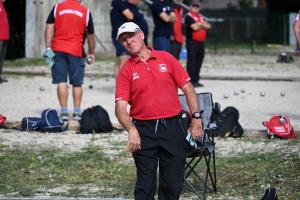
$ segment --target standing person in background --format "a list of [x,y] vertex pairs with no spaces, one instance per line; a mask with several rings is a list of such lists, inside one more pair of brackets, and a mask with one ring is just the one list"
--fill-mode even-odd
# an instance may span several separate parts
[[0,0],[0,84],[4,82],[8,82],[7,80],[2,78],[2,74],[3,70],[4,60],[6,55],[6,51],[9,38],[9,24],[6,10],[3,3],[6,1],[4,0]]
[[184,37],[182,31],[182,19],[184,10],[182,6],[179,4],[181,4],[183,0],[173,0],[173,6],[175,15],[177,20],[174,22],[173,23],[173,32],[171,36],[171,48],[170,52],[177,60],[181,59],[179,57],[181,51],[182,45],[182,44],[184,41]]
[[113,0],[111,4],[110,13],[110,20],[112,29],[111,38],[115,47],[116,51],[116,57],[114,71],[115,80],[117,80],[117,77],[120,70],[124,63],[128,60],[129,56],[129,53],[116,39],[118,28],[124,23],[134,19],[134,14],[130,11],[128,3],[124,0]]
[[[116,85],[115,102],[115,113],[118,120],[128,133],[128,141],[126,146],[126,150],[132,153],[137,170],[137,178],[134,192],[135,200],[153,200],[157,189],[157,168],[159,168],[159,176],[158,199],[163,200],[179,200],[184,176],[184,169],[186,157],[185,141],[186,133],[186,128],[182,126],[181,106],[178,97],[178,87],[182,90],[186,97],[190,111],[193,115],[190,127],[188,128],[188,132],[192,132],[192,137],[196,140],[200,138],[203,134],[198,102],[195,90],[189,81],[190,79],[187,73],[179,62],[170,54],[164,51],[157,51],[144,43],[144,35],[140,28],[131,21],[120,26],[117,36],[117,40],[129,51],[131,56],[122,68],[118,77]],[[127,109],[128,103],[130,106],[130,113]]]
[[203,87],[203,84],[199,83],[200,77],[200,72],[201,68],[204,58],[205,52],[205,48],[204,41],[206,37],[206,30],[211,28],[210,24],[204,20],[204,16],[199,13],[201,5],[200,0],[192,0],[190,5],[190,9],[188,13],[185,17],[186,33],[186,45],[188,57],[187,62],[187,72],[191,78],[191,82],[194,87]]
[[172,32],[172,22],[176,21],[176,17],[175,14],[172,9],[170,4],[167,1],[163,0],[154,0],[153,4],[151,9],[155,27],[154,26],[153,37],[153,46],[155,50],[163,50],[169,52],[170,52],[170,48],[171,44],[170,43],[170,39]]
[[128,4],[128,7],[133,14],[133,18],[132,22],[133,22],[139,26],[143,32],[145,36],[145,37],[144,41],[147,46],[148,44],[148,40],[147,42],[148,34],[148,25],[144,17],[144,16],[143,12],[136,6],[139,4],[140,0],[127,0]]
[[[73,119],[77,120],[81,120],[81,113],[80,109],[83,91],[82,90],[82,86],[83,82],[85,65],[84,61],[85,53],[83,48],[85,37],[87,37],[88,47],[88,53],[87,58],[91,58],[93,60],[89,64],[93,63],[95,59],[94,54],[95,46],[94,27],[91,13],[89,9],[81,5],[81,0],[65,0],[67,1],[55,5],[50,13],[46,22],[45,37],[46,51],[43,55],[55,53],[54,64],[51,69],[52,73],[52,83],[57,85],[57,93],[61,109],[61,120],[68,120],[69,116],[68,111],[68,88],[67,84],[68,76],[69,74],[69,83],[73,86],[72,91],[74,107]],[[73,10],[73,13],[68,11]]]
[[297,44],[297,49],[296,49],[299,56],[300,54],[300,10],[296,17],[295,21],[293,25],[293,28]]

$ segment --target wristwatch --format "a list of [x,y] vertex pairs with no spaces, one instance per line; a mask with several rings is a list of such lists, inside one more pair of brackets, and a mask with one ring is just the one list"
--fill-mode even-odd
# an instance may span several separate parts
[[194,114],[193,112],[192,118],[198,119],[202,118],[200,113],[199,112],[195,112]]

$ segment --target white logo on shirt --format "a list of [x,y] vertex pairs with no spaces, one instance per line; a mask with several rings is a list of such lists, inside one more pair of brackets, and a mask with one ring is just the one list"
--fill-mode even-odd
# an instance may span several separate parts
[[158,66],[160,71],[162,72],[166,72],[167,70],[167,68],[165,64],[159,64]]
[[133,80],[135,80],[139,78],[139,76],[137,72],[136,72],[134,73],[133,74]]
[[83,17],[83,13],[79,11],[70,9],[66,9],[61,11],[60,10],[59,15],[69,14],[73,14],[78,16],[82,18]]

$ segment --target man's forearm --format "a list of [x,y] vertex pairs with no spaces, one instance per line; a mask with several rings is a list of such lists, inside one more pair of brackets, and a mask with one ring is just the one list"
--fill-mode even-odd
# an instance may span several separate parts
[[46,48],[51,48],[52,44],[52,28],[47,26],[45,30],[45,44]]
[[90,34],[90,36],[89,34],[87,38],[88,44],[88,54],[94,54],[95,48],[95,39],[94,34]]
[[126,110],[117,108],[116,107],[115,114],[118,120],[124,129],[125,129],[129,134],[130,130],[135,129],[135,127],[131,120],[131,118],[127,112]]

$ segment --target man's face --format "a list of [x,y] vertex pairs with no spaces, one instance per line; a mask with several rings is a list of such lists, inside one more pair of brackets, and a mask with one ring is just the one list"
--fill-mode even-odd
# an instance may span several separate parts
[[142,31],[135,31],[137,32],[124,33],[119,36],[119,42],[128,50],[131,55],[136,56],[138,55],[142,48],[144,44],[144,35]]

